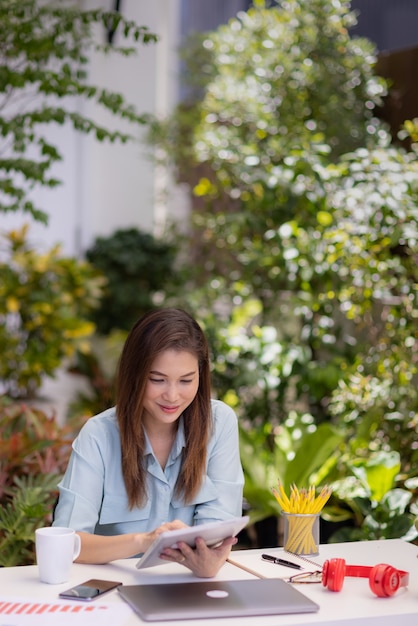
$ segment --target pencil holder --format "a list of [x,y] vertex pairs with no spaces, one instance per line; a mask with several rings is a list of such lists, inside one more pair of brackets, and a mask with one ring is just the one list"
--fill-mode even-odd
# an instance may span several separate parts
[[296,514],[283,512],[284,524],[284,549],[295,554],[309,556],[314,556],[319,554],[319,514]]

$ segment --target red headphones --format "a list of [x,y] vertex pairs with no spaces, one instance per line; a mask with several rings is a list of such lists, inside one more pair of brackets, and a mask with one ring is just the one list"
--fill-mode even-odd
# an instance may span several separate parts
[[409,573],[395,568],[386,564],[379,564],[372,567],[368,566],[346,565],[345,559],[335,558],[324,562],[322,573],[322,585],[332,591],[341,591],[345,576],[369,578],[369,585],[373,593],[380,597],[387,597],[391,596],[401,587],[406,587],[409,582]]

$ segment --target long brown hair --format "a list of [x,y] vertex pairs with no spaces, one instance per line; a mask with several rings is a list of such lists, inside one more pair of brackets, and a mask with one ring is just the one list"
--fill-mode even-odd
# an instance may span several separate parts
[[152,310],[138,320],[127,337],[119,362],[117,374],[117,395],[116,408],[121,440],[122,456],[122,470],[130,507],[142,505],[146,499],[146,476],[143,462],[145,443],[143,424],[143,402],[145,391],[152,365],[158,355],[167,350],[187,351],[195,355],[198,361],[199,373],[199,384],[197,394],[192,402],[183,413],[186,444],[180,473],[176,486],[176,494],[182,496],[185,502],[190,501],[197,492],[201,484],[206,464],[207,446],[212,424],[212,419],[210,399],[211,388],[208,344],[204,334],[197,321],[184,310],[172,308]]

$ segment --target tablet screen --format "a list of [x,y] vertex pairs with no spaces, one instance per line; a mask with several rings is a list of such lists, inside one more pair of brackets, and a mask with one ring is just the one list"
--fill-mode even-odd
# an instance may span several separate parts
[[177,542],[182,541],[188,543],[191,547],[195,547],[195,538],[202,537],[208,546],[216,545],[228,537],[237,535],[247,524],[249,520],[248,516],[238,517],[226,520],[207,523],[161,533],[137,562],[136,567],[140,569],[157,565],[167,564],[166,560],[160,559],[160,555],[163,550],[168,547],[175,547]]

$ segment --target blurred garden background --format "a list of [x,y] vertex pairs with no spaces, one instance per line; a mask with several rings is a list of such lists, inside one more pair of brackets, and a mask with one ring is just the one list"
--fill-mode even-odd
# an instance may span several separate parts
[[[285,488],[332,485],[333,493],[322,514],[321,541],[399,538],[417,541],[418,491],[418,110],[410,109],[408,61],[416,57],[413,46],[392,55],[380,54],[374,41],[358,34],[359,17],[348,0],[256,0],[209,30],[194,31],[182,44],[180,96],[169,111],[141,111],[115,89],[96,87],[89,71],[90,53],[101,41],[101,55],[118,55],[120,67],[141,49],[164,45],[150,25],[128,19],[121,2],[82,10],[76,3],[0,0],[2,44],[0,52],[0,215],[21,219],[8,230],[0,217],[0,566],[32,563],[34,529],[50,522],[58,479],[66,465],[72,438],[85,420],[114,403],[114,370],[128,329],[143,312],[157,306],[179,306],[193,312],[209,336],[213,362],[213,394],[233,407],[239,417],[242,461],[245,473],[245,508],[252,520],[241,546],[277,546],[281,539],[280,508],[271,491],[279,479]],[[61,124],[111,150],[140,144],[159,173],[158,203],[181,192],[188,212],[168,213],[162,222],[147,216],[91,237],[82,250],[66,255],[58,243],[46,248],[30,237],[33,224],[48,229],[50,213],[30,195],[35,188],[59,189],[53,166],[65,158],[66,145],[56,146],[55,129]],[[46,385],[64,373],[71,397],[63,415],[59,397],[43,403]],[[69,104],[73,98],[105,109],[104,122]],[[114,126],[114,118],[130,126]]]

